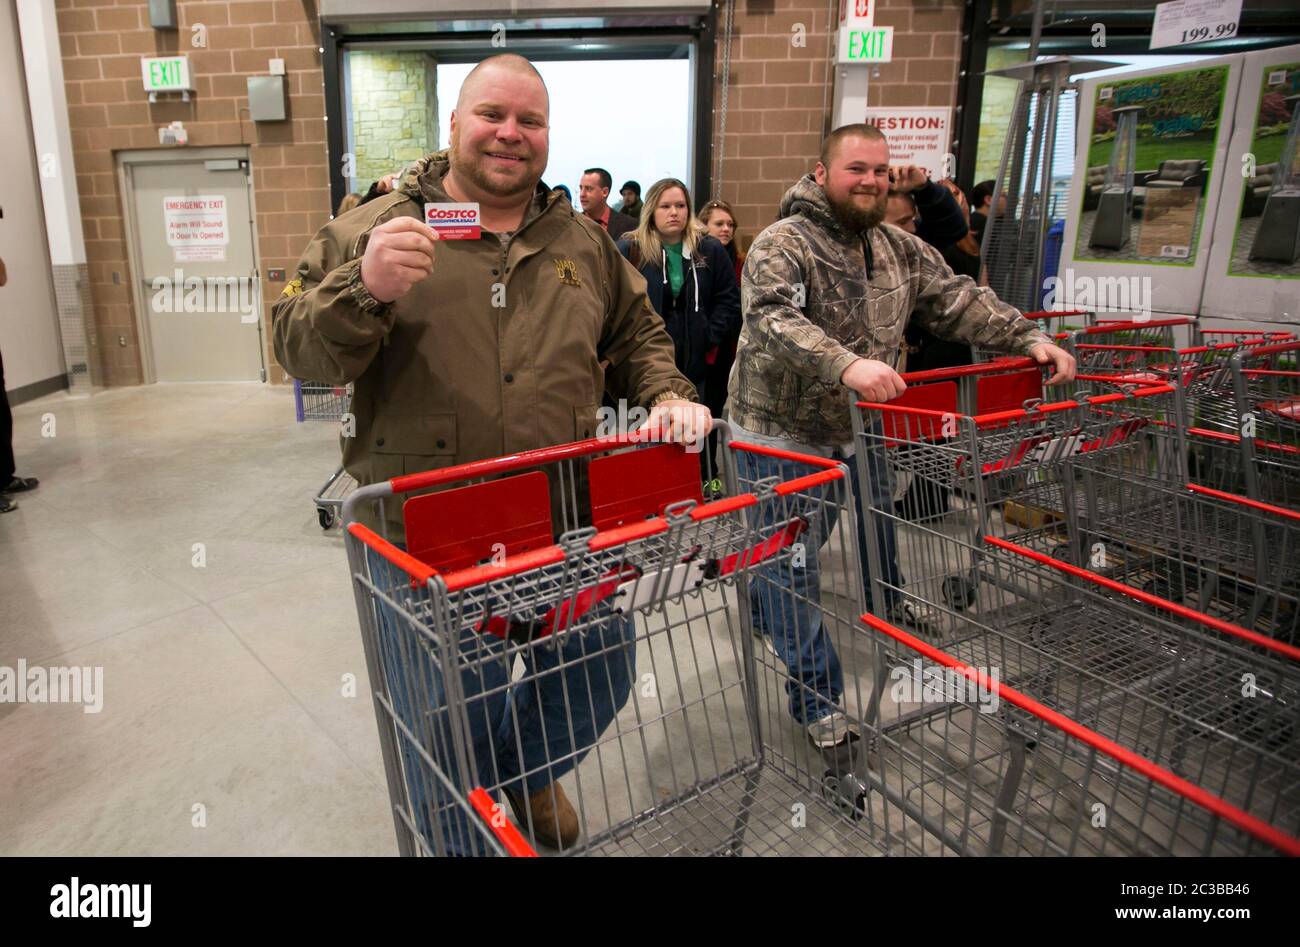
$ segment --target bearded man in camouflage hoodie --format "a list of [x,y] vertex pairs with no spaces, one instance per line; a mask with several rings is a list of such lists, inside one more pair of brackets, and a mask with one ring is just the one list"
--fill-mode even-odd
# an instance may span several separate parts
[[[815,171],[798,181],[782,198],[779,220],[755,238],[742,273],[743,326],[728,391],[730,419],[737,439],[827,457],[850,458],[854,450],[849,388],[866,401],[884,402],[902,394],[906,386],[894,367],[908,319],[915,318],[934,335],[1027,356],[1055,369],[1049,385],[1073,379],[1075,361],[1019,312],[967,277],[954,275],[936,250],[898,228],[882,225],[889,189],[889,147],[882,132],[861,124],[837,128],[825,141]],[[850,737],[847,719],[839,704],[844,681],[836,652],[822,623],[817,555],[809,554],[803,567],[774,566],[767,577],[750,584],[754,627],[765,635],[792,675],[787,687],[790,711],[820,748],[837,745]],[[876,532],[886,615],[925,633],[933,630],[930,615],[902,595],[892,523],[885,521]],[[776,476],[787,479],[799,473],[787,461],[738,451],[741,477],[753,480]],[[890,503],[889,470],[874,450],[868,459],[873,508]],[[859,502],[857,536],[865,589],[873,596],[865,529]],[[862,496],[856,465],[849,463],[855,496]],[[831,522],[808,545],[824,543],[835,523]]]

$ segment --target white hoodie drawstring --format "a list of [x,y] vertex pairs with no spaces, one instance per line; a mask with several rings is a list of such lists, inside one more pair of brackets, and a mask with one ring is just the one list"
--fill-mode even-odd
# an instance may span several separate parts
[[[699,309],[699,296],[698,277],[692,260],[691,269],[694,291],[694,310],[698,315]],[[666,254],[666,250],[661,249],[661,270],[663,277],[663,284],[667,285],[669,281],[667,270]]]

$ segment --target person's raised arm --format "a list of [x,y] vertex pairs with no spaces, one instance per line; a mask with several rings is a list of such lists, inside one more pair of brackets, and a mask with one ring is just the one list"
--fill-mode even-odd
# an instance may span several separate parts
[[299,262],[296,276],[272,308],[272,333],[276,359],[294,377],[341,385],[355,380],[366,370],[397,318],[389,304],[405,295],[414,284],[431,273],[437,235],[420,220],[398,215],[359,235],[344,233],[334,224],[325,225],[308,246]]

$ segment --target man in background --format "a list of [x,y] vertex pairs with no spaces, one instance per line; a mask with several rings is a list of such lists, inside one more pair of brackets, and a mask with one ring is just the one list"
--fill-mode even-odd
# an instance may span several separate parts
[[643,206],[641,200],[641,187],[637,181],[629,180],[621,187],[621,194],[622,200],[616,209],[621,213],[638,221]]
[[625,233],[636,229],[639,221],[615,211],[608,204],[608,199],[612,185],[612,177],[604,168],[589,168],[583,173],[579,183],[579,198],[584,214],[607,231],[612,239],[616,240]]
[[977,241],[982,242],[984,232],[992,207],[992,200],[996,181],[990,180],[980,182],[973,187],[969,197],[969,201],[971,212],[971,229]]
[[[23,478],[15,475],[15,459],[12,447],[12,417],[5,387],[2,356],[0,359],[0,514],[15,511],[19,507],[6,494],[29,491],[36,488],[38,484],[37,478]],[[0,260],[0,288],[7,284],[7,274],[3,260]]]

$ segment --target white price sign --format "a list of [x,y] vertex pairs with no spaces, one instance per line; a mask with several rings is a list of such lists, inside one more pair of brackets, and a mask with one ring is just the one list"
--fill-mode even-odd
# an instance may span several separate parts
[[1149,49],[1153,49],[1218,40],[1236,36],[1239,25],[1242,0],[1170,0],[1157,5]]

